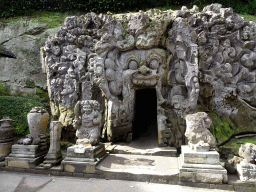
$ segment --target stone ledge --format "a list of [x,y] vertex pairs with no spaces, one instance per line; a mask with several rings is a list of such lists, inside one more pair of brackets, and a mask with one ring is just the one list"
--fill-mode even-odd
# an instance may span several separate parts
[[8,167],[0,167],[0,171],[13,172],[19,172],[48,175],[57,176],[79,177],[82,178],[87,179],[94,178],[105,179],[109,180],[112,179],[116,180],[136,181],[154,183],[170,184],[177,185],[188,186],[190,187],[201,188],[216,189],[232,191],[238,191],[255,192],[256,183],[248,182],[244,183],[240,182],[234,182],[227,184],[215,184],[203,183],[187,182],[183,182],[178,180],[171,176],[161,176],[155,177],[151,175],[139,175],[135,176],[131,174],[125,174],[125,173],[116,175],[116,172],[111,172],[97,171],[97,174],[85,173],[76,173],[66,172],[58,170],[50,170],[44,171],[46,170],[27,169]]

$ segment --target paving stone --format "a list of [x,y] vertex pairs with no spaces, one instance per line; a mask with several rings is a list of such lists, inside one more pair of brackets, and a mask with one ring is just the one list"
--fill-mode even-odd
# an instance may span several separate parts
[[51,170],[36,170],[36,173],[39,174],[51,174]]
[[24,168],[15,167],[14,166],[13,171],[18,172],[26,172],[26,169]]
[[51,175],[58,176],[60,175],[60,171],[57,171],[51,170]]
[[210,184],[210,187],[208,188],[214,189],[229,190],[234,190],[234,186],[233,185],[225,184]]
[[83,177],[86,178],[100,178],[100,175],[98,174],[96,174],[84,173]]
[[60,172],[60,176],[73,176],[73,173],[71,172]]
[[83,178],[84,173],[73,173],[73,177],[82,177]]

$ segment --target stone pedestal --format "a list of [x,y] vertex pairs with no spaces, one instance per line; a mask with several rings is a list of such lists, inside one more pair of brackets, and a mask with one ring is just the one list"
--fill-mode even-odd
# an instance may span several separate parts
[[8,167],[35,168],[38,165],[43,162],[44,158],[44,157],[47,153],[49,148],[49,136],[46,132],[47,125],[48,123],[49,115],[45,110],[40,107],[34,107],[27,116],[30,133],[30,134],[25,137],[27,138],[22,138],[17,141],[18,144],[13,145],[12,148],[11,154],[5,159],[5,165]]
[[246,180],[256,181],[256,165],[254,164],[248,163],[246,159],[244,159],[244,160],[239,163],[241,164],[237,164],[237,170],[239,177],[241,181],[248,181]]
[[100,161],[107,155],[105,151],[105,147],[104,144],[102,144],[95,146],[83,147],[76,145],[72,146],[67,149],[67,157],[60,163],[63,165],[64,171],[70,172],[87,173],[95,173],[95,168]]
[[0,130],[0,162],[5,160],[5,158],[11,151],[11,147],[13,144],[15,130],[10,124],[12,120],[8,118],[4,118],[0,120],[1,125]]
[[227,170],[225,169],[220,165],[219,154],[217,151],[197,152],[193,151],[189,146],[181,146],[181,154],[179,158],[179,172],[180,170],[179,177],[180,181],[187,182],[194,182],[215,183],[227,183]]
[[50,164],[50,166],[53,166],[59,163],[62,159],[62,155],[60,146],[61,132],[63,126],[61,122],[59,121],[52,121],[50,125],[50,147],[48,152],[46,156],[45,157],[45,161],[42,163],[46,164]]
[[11,154],[7,157],[5,159],[5,164],[7,167],[11,167],[30,168],[34,168],[41,163],[42,163],[47,152],[47,148],[43,150],[40,147],[40,145],[22,145],[16,144],[12,146],[12,150]]

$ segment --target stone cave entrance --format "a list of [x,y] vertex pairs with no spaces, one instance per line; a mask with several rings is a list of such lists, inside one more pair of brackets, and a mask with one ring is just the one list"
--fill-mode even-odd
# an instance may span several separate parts
[[135,114],[133,124],[133,143],[138,145],[138,147],[143,148],[150,148],[157,147],[158,145],[158,141],[157,110],[157,101],[156,90],[154,89],[142,89],[140,90],[136,90],[135,97]]

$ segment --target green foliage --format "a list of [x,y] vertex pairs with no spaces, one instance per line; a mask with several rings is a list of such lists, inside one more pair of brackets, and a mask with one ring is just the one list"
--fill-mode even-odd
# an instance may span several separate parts
[[27,79],[26,82],[26,87],[29,88],[35,88],[35,82],[33,80]]
[[16,132],[16,136],[20,137],[25,135],[28,134],[29,129],[28,131],[27,115],[32,108],[37,106],[38,107],[44,107],[42,103],[42,99],[39,96],[35,95],[29,95],[24,97],[20,96],[0,96],[0,118],[4,117],[2,116],[7,116],[14,120],[11,125],[15,128]]
[[[33,13],[48,12],[60,12],[65,13],[69,11],[77,11],[88,12],[92,11],[98,13],[105,13],[109,11],[114,13],[130,11],[136,11],[148,9],[148,8],[163,7],[177,6],[180,2],[179,1],[165,0],[160,1],[150,0],[92,0],[88,1],[74,0],[64,0],[66,1],[58,0],[18,0],[20,1],[12,0],[7,1],[5,0],[0,0],[0,18],[5,18],[21,16],[26,16],[33,15]],[[48,18],[43,18],[46,20]]]
[[49,98],[48,91],[43,89],[37,88],[36,89],[36,95],[37,95],[41,98],[43,102],[48,102],[49,103],[50,102]]
[[214,113],[209,113],[209,115],[213,122],[210,128],[211,133],[212,133],[216,140],[217,140],[218,144],[220,144],[228,140],[234,133],[235,126],[228,117],[224,117],[224,116],[221,117]]
[[61,148],[63,150],[65,150],[69,147],[75,145],[73,143],[67,142],[60,142]]
[[5,88],[0,82],[0,96],[3,95],[9,95],[9,92],[7,88]]
[[248,137],[240,138],[233,138],[228,142],[224,144],[224,145],[220,147],[220,149],[223,148],[227,148],[231,150],[231,154],[237,155],[238,157],[238,152],[241,145],[241,144],[252,143],[256,145],[256,136],[252,137]]

